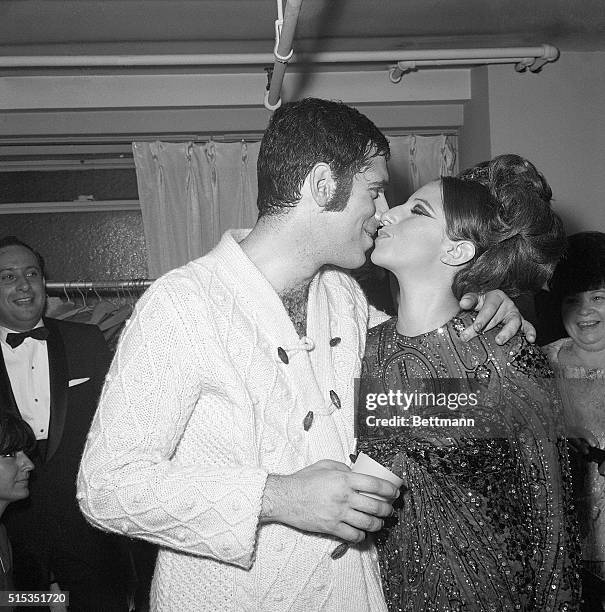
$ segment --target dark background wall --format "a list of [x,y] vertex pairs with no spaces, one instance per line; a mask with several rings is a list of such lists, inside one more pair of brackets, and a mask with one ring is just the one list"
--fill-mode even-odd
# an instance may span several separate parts
[[[0,215],[0,235],[15,235],[38,250],[46,259],[47,279],[61,281],[148,278],[146,252],[141,213],[137,210],[120,211],[8,214]],[[96,200],[138,200],[135,168],[0,172],[0,203],[67,202],[90,196]]]
[[66,281],[147,278],[147,260],[141,213],[137,211],[112,211],[107,212],[12,214],[0,216],[1,235],[15,235],[38,250],[45,258],[47,280]]

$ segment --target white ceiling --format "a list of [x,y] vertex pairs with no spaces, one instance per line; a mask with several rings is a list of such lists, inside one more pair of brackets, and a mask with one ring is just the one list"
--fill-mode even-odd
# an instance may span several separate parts
[[[528,46],[550,43],[565,51],[605,51],[605,0],[303,0],[294,48],[300,52],[499,46]],[[105,54],[120,53],[143,54],[272,52],[274,25],[277,13],[276,0],[0,0],[0,55]]]

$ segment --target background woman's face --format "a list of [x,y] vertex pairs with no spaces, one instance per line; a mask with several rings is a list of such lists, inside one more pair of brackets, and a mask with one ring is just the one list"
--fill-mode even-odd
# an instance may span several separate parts
[[29,475],[34,465],[23,451],[15,451],[15,452],[3,455],[0,455],[0,500],[8,501],[10,502],[25,498],[29,495]]
[[605,350],[605,287],[597,290],[582,292],[565,297],[562,302],[561,311],[563,322],[566,330],[570,337],[583,349],[589,351],[596,351]]

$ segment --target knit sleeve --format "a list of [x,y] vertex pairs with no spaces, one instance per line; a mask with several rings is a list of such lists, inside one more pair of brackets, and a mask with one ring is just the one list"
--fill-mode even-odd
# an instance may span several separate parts
[[205,334],[192,334],[192,328],[199,329],[205,318],[203,296],[190,287],[169,279],[155,284],[139,302],[135,313],[125,328],[104,386],[99,406],[90,431],[78,474],[78,499],[82,511],[91,524],[105,530],[139,538],[183,552],[212,558],[246,568],[252,566],[263,493],[267,474],[256,466],[237,464],[229,453],[211,461],[201,453],[177,453],[180,444],[193,444],[188,426],[193,414],[206,409],[211,400],[214,409],[229,401],[220,385],[221,348],[210,319],[206,319]]

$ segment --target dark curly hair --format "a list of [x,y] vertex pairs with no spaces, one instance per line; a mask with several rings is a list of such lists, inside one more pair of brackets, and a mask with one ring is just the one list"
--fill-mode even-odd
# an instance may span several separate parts
[[549,283],[549,287],[554,297],[560,300],[568,296],[587,291],[591,291],[605,288],[605,233],[594,231],[587,231],[574,234],[568,237],[566,254],[558,264]]
[[279,213],[295,205],[300,198],[302,185],[306,177],[315,164],[323,162],[329,165],[336,181],[336,192],[326,210],[343,210],[350,194],[353,176],[368,166],[372,157],[383,156],[388,160],[390,153],[389,144],[385,137],[367,117],[344,103],[314,98],[307,98],[296,102],[285,104],[275,111],[263,136],[257,164],[259,217]]
[[508,154],[498,156],[461,173],[458,178],[442,177],[443,203],[448,235],[452,240],[469,240],[475,244],[476,252],[474,258],[454,278],[452,290],[458,298],[468,291],[483,292],[498,288],[511,297],[537,292],[548,281],[565,249],[565,235],[562,221],[551,208],[552,191],[545,179],[532,163],[518,155]]

